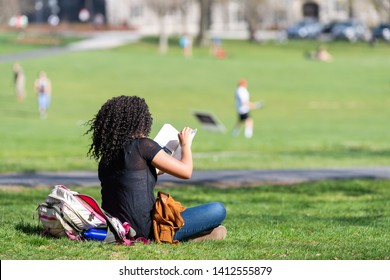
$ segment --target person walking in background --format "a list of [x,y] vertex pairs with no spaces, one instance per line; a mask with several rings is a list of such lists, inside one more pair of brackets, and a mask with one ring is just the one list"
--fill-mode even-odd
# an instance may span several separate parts
[[242,124],[244,127],[244,134],[246,138],[251,138],[253,134],[253,120],[250,115],[250,111],[261,107],[261,102],[254,102],[256,103],[250,101],[250,94],[247,88],[247,82],[244,78],[238,81],[238,85],[235,91],[236,110],[238,114],[238,120],[233,130],[233,136],[238,136],[240,132]]
[[13,67],[14,79],[14,84],[16,96],[16,99],[19,101],[23,101],[25,98],[25,75],[23,70],[20,64],[19,63],[15,63]]
[[51,82],[47,75],[45,71],[40,71],[38,77],[35,81],[34,86],[35,92],[37,93],[38,99],[38,105],[39,113],[41,118],[46,118],[47,116],[47,112],[50,105],[52,88]]
[[[92,133],[92,142],[88,154],[99,162],[98,169],[98,177],[101,183],[102,208],[111,215],[121,220],[122,223],[129,222],[136,232],[136,238],[143,237],[152,240],[156,238],[153,228],[153,211],[156,201],[154,191],[158,177],[157,170],[182,179],[189,179],[192,175],[193,167],[191,146],[193,137],[191,128],[186,127],[177,135],[182,148],[182,159],[178,160],[167,153],[159,144],[149,137],[153,119],[145,100],[137,96],[122,96],[108,99],[92,120],[88,122],[91,128],[85,133]],[[226,215],[226,210],[222,203],[216,202],[210,202],[205,204],[187,208],[180,213],[185,224],[180,228],[175,228],[171,233],[174,240],[182,241],[189,240],[196,241],[224,239],[226,235],[226,227],[220,226]]]
[[179,44],[182,49],[183,49],[183,53],[185,57],[191,57],[192,55],[192,37],[188,34],[184,34],[184,35],[180,37]]
[[220,59],[222,59],[226,57],[227,56],[227,52],[226,51],[222,46],[222,42],[220,37],[216,36],[212,38],[212,44],[211,49],[210,51],[212,55]]

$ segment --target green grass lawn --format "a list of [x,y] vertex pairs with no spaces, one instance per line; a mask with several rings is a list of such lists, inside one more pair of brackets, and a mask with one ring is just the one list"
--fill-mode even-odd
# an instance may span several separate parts
[[[177,246],[168,244],[137,245],[130,248],[125,246],[109,245],[98,242],[79,242],[66,239],[56,239],[40,236],[42,229],[37,219],[33,219],[34,211],[38,203],[42,202],[48,193],[49,189],[20,189],[14,188],[0,190],[0,212],[8,214],[0,216],[0,256],[2,260],[10,259],[15,260],[49,259],[118,260],[134,259],[143,260],[209,260],[213,259],[228,260],[255,260],[259,259],[280,260],[390,260],[390,253],[388,243],[390,236],[389,230],[390,224],[390,181],[355,180],[347,181],[338,180],[313,183],[307,183],[291,186],[270,186],[224,189],[195,186],[191,186],[156,189],[167,192],[184,205],[188,207],[215,200],[223,202],[227,210],[227,217],[224,223],[228,230],[228,237],[223,241],[213,241],[197,243],[183,242]],[[73,189],[93,196],[99,201],[101,190],[97,187]]]
[[[96,163],[86,157],[89,141],[84,123],[91,118],[108,98],[121,94],[142,96],[147,100],[154,118],[152,137],[166,121],[179,128],[187,125],[200,128],[193,145],[195,169],[276,168],[289,168],[390,165],[390,132],[389,128],[390,110],[389,46],[382,44],[372,47],[366,44],[329,43],[328,48],[334,57],[333,63],[320,63],[304,59],[303,53],[316,47],[316,42],[298,42],[254,44],[243,41],[226,41],[223,45],[228,53],[228,58],[221,60],[212,57],[207,48],[195,48],[193,57],[185,59],[174,40],[168,53],[164,55],[158,53],[154,39],[145,39],[139,43],[110,50],[72,53],[22,61],[27,77],[27,99],[21,104],[15,100],[11,79],[12,63],[0,63],[0,70],[4,77],[0,81],[0,172],[31,172],[43,170],[61,170],[96,169]],[[249,89],[254,100],[263,100],[265,107],[252,113],[255,123],[254,137],[249,140],[241,136],[235,139],[230,133],[236,119],[233,94],[237,81],[243,77],[249,81]],[[53,97],[48,119],[39,120],[36,97],[32,89],[34,80],[41,68],[47,72],[53,83]],[[214,113],[227,129],[227,133],[214,133],[203,130],[192,114],[196,110]]]
[[[89,141],[84,123],[91,118],[108,98],[121,94],[138,95],[146,99],[154,117],[152,138],[164,123],[170,123],[179,129],[187,125],[200,128],[193,144],[195,169],[303,168],[349,166],[377,166],[390,164],[390,105],[390,46],[382,44],[372,47],[365,44],[331,43],[327,45],[334,58],[333,63],[321,63],[305,60],[302,53],[317,47],[317,42],[298,42],[253,44],[242,41],[228,41],[222,42],[228,53],[227,59],[220,60],[211,56],[208,49],[195,48],[193,58],[184,58],[174,39],[167,55],[158,54],[154,39],[148,38],[139,43],[111,50],[71,53],[21,61],[27,76],[27,99],[21,103],[17,102],[12,87],[12,62],[0,63],[0,121],[0,172],[31,172],[57,170],[96,170],[96,163],[86,157]],[[289,186],[265,186],[227,189],[193,186],[163,189],[187,207],[214,200],[224,202],[228,212],[225,224],[228,229],[228,238],[223,242],[182,243],[178,246],[164,245],[140,245],[130,248],[102,244],[98,242],[75,242],[64,239],[53,239],[40,236],[41,226],[32,218],[37,204],[43,201],[49,190],[33,188],[0,188],[0,259],[141,259],[240,259],[244,260],[265,259],[322,259],[327,260],[390,259],[388,246],[390,221],[389,217],[390,181],[372,180],[340,180],[300,184]],[[266,107],[252,113],[255,123],[254,138],[232,137],[230,131],[236,120],[233,92],[239,78],[247,78],[253,100],[262,100]],[[33,81],[41,69],[47,72],[53,83],[53,97],[48,119],[40,120],[37,108],[37,101],[32,89]],[[203,130],[192,114],[196,110],[213,112],[227,128],[227,133],[213,133]],[[2,54],[19,51],[1,33]],[[89,194],[99,200],[100,192],[98,186],[74,190]],[[23,50],[36,47],[23,46]]]
[[72,42],[82,39],[82,37],[66,36],[60,36],[59,34],[51,33],[46,34],[42,33],[32,32],[24,31],[26,32],[1,32],[0,28],[0,42],[1,46],[0,51],[0,55],[4,55],[8,54],[17,53],[45,48],[64,46]]

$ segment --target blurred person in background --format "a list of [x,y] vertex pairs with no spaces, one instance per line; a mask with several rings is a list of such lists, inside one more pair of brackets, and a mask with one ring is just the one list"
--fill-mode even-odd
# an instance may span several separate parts
[[321,61],[325,62],[329,62],[332,61],[332,56],[327,50],[325,46],[321,45],[317,48],[317,50],[313,52],[307,52],[305,56],[309,59]]
[[180,37],[179,44],[182,49],[183,49],[183,53],[185,57],[191,57],[192,55],[192,45],[193,45],[192,41],[192,37],[188,34],[184,34],[184,35]]
[[45,118],[47,117],[47,113],[51,102],[52,84],[45,71],[40,71],[38,77],[35,81],[34,86],[35,91],[38,97],[38,105],[39,113],[41,118]]
[[14,85],[15,89],[16,97],[18,101],[23,101],[25,98],[25,75],[23,70],[20,64],[19,63],[15,63],[13,66]]
[[252,118],[250,115],[250,110],[257,109],[261,107],[261,102],[250,102],[250,94],[247,88],[248,83],[244,78],[238,81],[238,85],[235,91],[235,96],[236,110],[238,114],[238,120],[232,131],[233,136],[237,136],[240,134],[241,126],[244,125],[244,134],[246,138],[251,138],[253,134],[253,125],[254,123]]

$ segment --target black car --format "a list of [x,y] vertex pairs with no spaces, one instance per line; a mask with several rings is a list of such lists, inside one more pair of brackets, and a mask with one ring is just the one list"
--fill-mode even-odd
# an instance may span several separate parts
[[310,19],[306,19],[306,20],[301,21],[294,24],[288,27],[286,31],[287,33],[288,38],[309,39],[313,39],[317,38],[321,35],[322,29],[322,25],[319,21]]
[[347,40],[351,42],[359,41],[368,41],[370,38],[370,32],[366,25],[361,22],[360,21],[351,19],[352,20],[341,21],[333,24],[331,28],[330,32],[332,39],[336,39]]
[[382,23],[372,29],[372,36],[374,40],[384,40],[390,42],[390,23]]
[[330,35],[332,31],[332,29],[335,25],[341,23],[338,21],[332,21],[328,23],[323,26],[322,33],[325,34]]

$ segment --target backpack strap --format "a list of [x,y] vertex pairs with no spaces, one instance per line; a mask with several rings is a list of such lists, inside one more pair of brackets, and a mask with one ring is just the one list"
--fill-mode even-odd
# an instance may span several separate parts
[[78,197],[91,207],[94,212],[101,216],[105,218],[108,227],[107,232],[107,236],[105,240],[106,243],[110,243],[114,242],[125,245],[130,246],[134,245],[135,242],[140,242],[146,244],[150,244],[150,241],[145,238],[141,237],[134,239],[136,233],[128,222],[122,223],[116,218],[113,217],[108,213],[102,209],[100,207],[94,198],[87,195],[81,194],[77,194],[77,198]]
[[[77,200],[82,203],[91,214],[91,218],[99,220],[102,222],[102,226],[107,229],[107,235],[104,241],[106,243],[115,243],[130,246],[134,245],[135,242],[141,242],[145,244],[150,244],[150,241],[145,238],[140,237],[135,239],[136,233],[129,223],[123,223],[117,218],[113,217],[101,208],[94,198],[88,195],[80,194],[69,189],[63,185],[58,185],[54,187],[63,189],[67,192],[71,192],[71,195]],[[85,240],[83,233],[88,229],[86,228],[82,228],[73,222],[70,216],[62,210],[62,204],[56,205],[57,201],[61,201],[61,197],[56,198],[58,195],[54,194],[53,196],[49,195],[49,199],[53,200],[53,203],[46,202],[38,205],[37,210],[41,207],[51,208],[53,213],[53,219],[57,220],[61,225],[61,236],[66,235],[69,239],[76,240]],[[45,225],[45,229],[41,235],[52,234],[53,228],[49,228]],[[39,213],[40,216],[47,218],[45,214]]]
[[[74,240],[82,240],[82,239],[81,235],[76,235],[71,233],[71,231],[67,229],[68,227],[73,228],[71,229],[77,228],[74,224],[61,210],[57,205],[51,205],[50,208],[54,210],[57,214],[57,218],[63,226],[64,233],[71,239]],[[46,228],[41,234],[43,236],[48,235],[46,234],[50,233],[50,228]],[[41,206],[48,207],[49,207],[47,203],[43,203],[39,205],[37,209]]]

